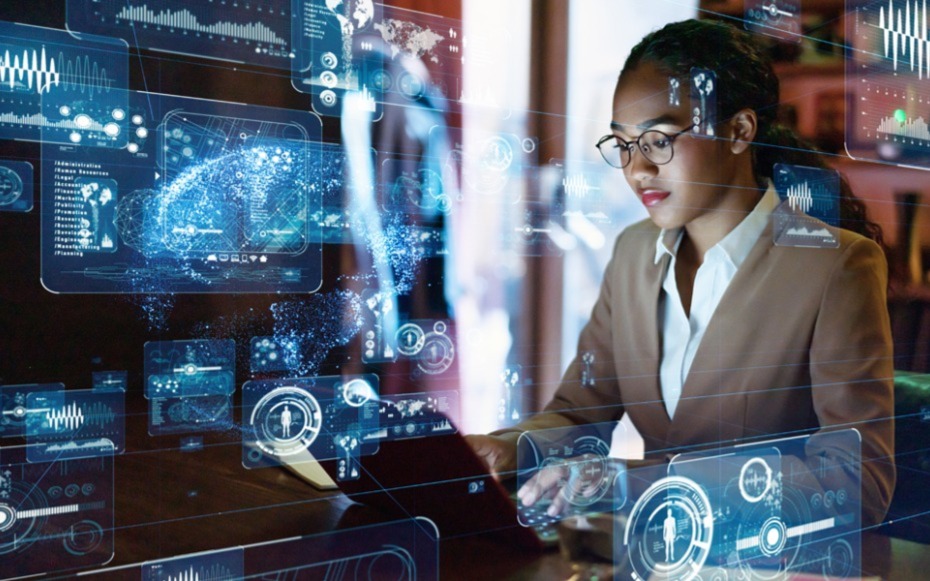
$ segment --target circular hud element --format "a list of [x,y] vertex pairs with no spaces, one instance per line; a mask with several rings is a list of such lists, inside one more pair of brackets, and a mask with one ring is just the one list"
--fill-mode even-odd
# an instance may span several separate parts
[[315,440],[321,430],[322,422],[321,409],[316,399],[304,389],[293,386],[284,386],[272,390],[260,399],[253,409],[250,418],[250,423],[255,432],[257,446],[264,452],[276,457],[292,455],[308,448]]

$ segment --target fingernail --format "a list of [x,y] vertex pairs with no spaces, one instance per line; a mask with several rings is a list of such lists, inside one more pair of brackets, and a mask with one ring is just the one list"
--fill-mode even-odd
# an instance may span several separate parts
[[558,515],[558,511],[555,506],[556,505],[551,505],[547,510],[547,515],[553,517],[557,516]]

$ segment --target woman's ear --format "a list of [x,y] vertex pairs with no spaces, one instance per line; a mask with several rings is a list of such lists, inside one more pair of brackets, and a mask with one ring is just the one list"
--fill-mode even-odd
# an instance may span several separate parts
[[730,148],[732,153],[739,154],[749,149],[756,136],[758,125],[758,120],[755,111],[748,109],[743,109],[738,112],[732,117],[731,122]]

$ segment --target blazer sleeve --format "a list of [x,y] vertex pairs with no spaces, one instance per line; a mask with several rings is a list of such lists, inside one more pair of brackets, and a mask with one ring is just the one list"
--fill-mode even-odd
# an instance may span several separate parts
[[612,257],[605,271],[598,298],[594,306],[589,320],[581,332],[575,357],[568,367],[553,397],[542,412],[512,427],[494,432],[495,435],[515,440],[521,432],[583,424],[598,424],[603,436],[609,441],[612,424],[606,423],[620,421],[624,412],[619,390],[613,352],[614,288],[620,270],[619,249],[624,237],[622,232],[615,242]]
[[[810,347],[810,364],[812,399],[821,431],[854,427],[861,435],[861,494],[863,525],[880,523],[889,507],[895,485],[894,436],[893,349],[886,298],[887,266],[882,250],[871,240],[858,237],[846,249],[835,265],[824,289]],[[806,462],[811,468],[827,459],[842,465],[857,466],[858,462],[843,462],[851,451],[822,446],[815,434],[808,445]],[[834,473],[830,478],[835,481],[821,485],[832,487],[841,485],[843,479],[856,480],[860,475],[853,473],[844,475]]]

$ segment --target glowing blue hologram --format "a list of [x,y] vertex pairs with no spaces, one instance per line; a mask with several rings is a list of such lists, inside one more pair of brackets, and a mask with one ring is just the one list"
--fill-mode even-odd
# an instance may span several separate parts
[[158,435],[210,431],[222,431],[232,429],[234,425],[233,416],[233,403],[231,395],[188,395],[181,397],[154,397],[148,399],[148,433],[153,436]]
[[309,113],[145,93],[132,92],[127,117],[131,129],[129,145],[123,150],[96,150],[43,143],[42,201],[49,210],[42,215],[42,283],[52,292],[210,293],[233,292],[313,292],[321,285],[322,243],[319,230],[310,226],[311,217],[320,209],[320,191],[311,185],[318,183],[320,119]]
[[124,43],[113,39],[88,35],[75,35],[61,30],[0,22],[0,138],[113,148],[125,147],[127,140],[127,103],[125,90],[128,82],[128,46]]
[[446,434],[457,432],[457,427],[449,420],[459,418],[460,402],[458,391],[440,391],[436,392],[393,395],[382,395],[378,403],[378,412],[379,422],[378,429],[368,433],[362,438],[366,441],[391,441]]
[[692,116],[691,120],[694,126],[692,130],[695,135],[714,136],[716,131],[717,119],[717,97],[718,87],[716,74],[713,70],[692,67],[690,74],[690,99]]
[[[856,430],[843,430],[737,446],[725,453],[696,452],[675,456],[668,468],[669,476],[653,485],[654,495],[641,498],[632,511],[624,541],[633,569],[640,575],[680,575],[690,579],[704,569],[724,568],[738,570],[740,576],[755,579],[771,579],[802,572],[825,580],[859,575],[861,515],[861,490],[860,439]],[[676,520],[675,536],[666,537],[661,520],[663,509]]]
[[450,335],[447,323],[443,321],[434,321],[431,328],[424,329],[421,325],[414,322],[407,323],[413,327],[398,329],[396,338],[399,352],[415,359],[417,366],[416,370],[425,374],[434,375],[440,374],[450,369],[455,357],[454,343]]
[[376,452],[379,445],[377,439],[365,438],[368,434],[377,433],[379,424],[377,375],[331,376],[297,379],[253,380],[243,385],[243,464],[247,469],[277,465],[304,451],[308,451],[317,460],[337,459],[350,473],[354,458]]
[[142,564],[141,581],[232,581],[244,578],[244,551],[242,547],[179,556],[155,561],[150,561]]
[[801,0],[750,0],[744,3],[744,25],[747,31],[763,34],[774,37],[782,41],[800,43],[802,38],[801,9]]
[[27,397],[26,434],[28,444],[40,444],[28,447],[29,462],[45,462],[59,459],[84,458],[123,452],[125,448],[125,391],[69,390],[50,392],[32,392]]
[[51,383],[49,384],[29,384],[0,386],[0,438],[18,436],[25,436],[26,419],[29,411],[28,404],[28,396],[32,393],[44,393],[64,390],[65,386],[61,383]]
[[114,553],[113,533],[114,518],[113,445],[107,450],[103,445],[95,458],[59,460],[40,463],[26,462],[27,457],[48,455],[31,451],[32,446],[0,447],[0,578],[18,577],[97,566],[109,561]]
[[67,21],[69,29],[122,38],[136,47],[234,62],[243,62],[289,70],[293,56],[290,47],[290,0],[269,0],[259,3],[217,4],[202,0],[67,0]]
[[578,245],[576,239],[566,228],[565,196],[560,195],[563,186],[558,183],[562,173],[559,169],[548,167],[541,168],[526,166],[524,170],[524,180],[528,188],[539,193],[538,199],[525,200],[520,208],[504,205],[501,210],[505,220],[510,221],[504,228],[504,239],[506,246],[521,255],[534,256],[558,256]]
[[362,354],[362,359],[365,363],[384,362],[390,362],[396,360],[398,355],[396,340],[397,299],[396,295],[382,292],[367,288],[362,294],[362,300],[367,315],[363,329],[362,336],[363,347]]
[[637,501],[633,507],[625,529],[623,543],[615,543],[618,560],[628,558],[632,566],[632,578],[642,581],[659,577],[687,581],[696,578],[707,560],[715,534],[713,513],[714,508],[702,487],[692,480],[681,476],[668,476],[653,483]]
[[128,371],[102,371],[92,373],[92,389],[96,391],[108,391],[113,390],[125,392],[128,386]]
[[453,200],[445,190],[443,178],[437,170],[430,168],[428,164],[400,159],[386,159],[383,163],[383,174],[393,178],[392,183],[384,183],[383,203],[385,211],[429,218],[441,214],[449,214],[453,208]]
[[905,166],[930,168],[930,120],[924,106],[930,96],[926,83],[930,76],[929,59],[917,57],[925,54],[927,42],[920,34],[927,27],[917,21],[922,11],[913,0],[848,0],[846,4],[845,36],[851,48],[845,61],[847,99],[846,104],[845,142],[847,153],[855,159],[890,162]]
[[235,390],[235,342],[231,340],[180,340],[176,341],[157,341],[147,342],[144,347],[145,397],[150,398],[179,397],[213,395],[231,395]]
[[337,530],[316,535],[268,543],[245,548],[246,569],[249,577],[258,577],[270,581],[285,581],[293,579],[325,579],[329,580],[374,579],[439,580],[439,532],[433,522],[423,517],[413,519],[390,522],[349,529]]
[[774,244],[780,246],[789,246],[823,248],[839,248],[839,240],[836,234],[828,229],[825,225],[839,227],[839,217],[840,175],[834,170],[784,164],[775,164],[773,173],[774,185],[783,204],[772,215]]
[[462,196],[486,196],[495,197],[512,204],[523,199],[525,185],[521,183],[524,166],[535,164],[535,147],[528,151],[523,148],[523,139],[516,135],[507,133],[468,132],[467,136],[458,128],[448,128],[441,130],[434,128],[430,133],[430,141],[435,151],[442,151],[442,141],[449,139],[451,143],[451,151],[443,162],[443,175],[456,175],[455,171],[462,174]]
[[252,374],[281,371],[287,371],[298,367],[300,358],[300,347],[294,340],[270,336],[252,337],[250,355],[251,370]]
[[383,87],[381,57],[375,50],[375,24],[381,20],[382,5],[371,0],[292,0],[293,18],[291,22],[295,57],[292,62],[292,84],[296,90],[312,94],[312,107],[319,115],[340,116],[345,95],[349,90],[362,96],[357,102],[362,104],[375,120],[380,118]]
[[531,383],[524,377],[522,366],[518,365],[510,365],[503,370],[500,377],[502,394],[499,401],[498,416],[498,426],[509,426],[519,422],[522,416],[521,411],[523,407],[522,402],[522,388]]
[[32,210],[34,203],[33,167],[31,163],[7,160],[0,160],[0,211],[9,212],[28,212]]
[[538,500],[529,508],[518,501],[518,519],[520,524],[527,527],[546,525],[574,515],[582,515],[619,510],[625,503],[625,479],[620,477],[623,472],[622,464],[609,458],[611,436],[617,423],[611,423],[564,427],[530,431],[522,433],[517,445],[517,487],[534,493]]

